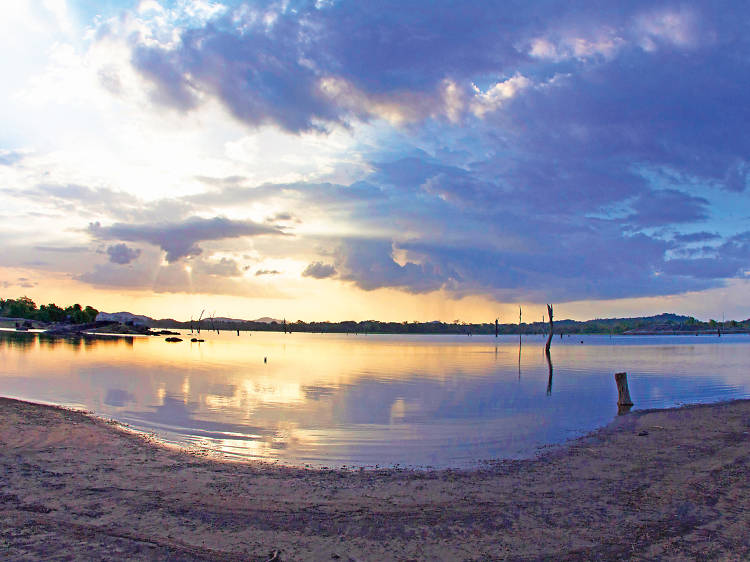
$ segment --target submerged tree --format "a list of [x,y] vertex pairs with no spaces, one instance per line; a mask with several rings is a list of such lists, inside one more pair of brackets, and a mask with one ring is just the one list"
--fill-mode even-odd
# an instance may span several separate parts
[[551,342],[553,335],[553,310],[552,305],[548,304],[547,303],[547,307],[549,319],[549,331],[545,347],[545,353],[549,355]]

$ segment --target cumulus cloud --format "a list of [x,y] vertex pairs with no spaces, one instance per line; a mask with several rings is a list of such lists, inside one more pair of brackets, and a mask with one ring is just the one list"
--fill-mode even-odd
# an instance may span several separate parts
[[331,277],[336,274],[336,268],[330,264],[325,264],[319,261],[309,264],[302,273],[302,276],[317,279],[323,279]]
[[108,254],[110,262],[118,264],[127,264],[133,261],[139,257],[141,250],[132,248],[123,243],[112,245],[107,247],[106,252]]
[[277,228],[248,221],[237,221],[222,217],[206,218],[192,217],[181,222],[154,224],[131,224],[117,223],[110,226],[103,226],[97,222],[89,225],[88,232],[97,238],[107,240],[142,241],[158,246],[166,252],[166,260],[171,263],[185,257],[199,255],[202,251],[198,243],[203,241],[264,235],[282,235],[282,231]]
[[495,84],[483,92],[474,86],[476,95],[472,103],[472,112],[477,116],[481,118],[487,113],[496,110],[506,102],[514,97],[522,90],[530,86],[531,82],[527,77],[517,74],[511,78]]

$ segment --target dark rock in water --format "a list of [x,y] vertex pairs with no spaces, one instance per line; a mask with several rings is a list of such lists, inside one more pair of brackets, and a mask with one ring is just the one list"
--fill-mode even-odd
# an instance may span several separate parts
[[154,335],[165,335],[169,336],[176,335],[180,335],[180,333],[178,332],[167,330],[163,330],[159,331],[153,332]]
[[165,338],[165,341],[170,342],[179,342],[184,341],[180,338],[176,337],[169,337]]
[[191,338],[190,342],[202,342],[206,341],[204,339],[192,338]]

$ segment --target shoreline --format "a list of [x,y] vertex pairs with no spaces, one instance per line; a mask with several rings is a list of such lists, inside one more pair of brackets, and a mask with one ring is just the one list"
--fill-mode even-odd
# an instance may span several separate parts
[[[98,331],[105,328],[83,327],[87,325],[62,324],[58,326],[33,321],[38,327],[24,328],[14,328],[7,322],[0,320],[0,331],[7,333],[21,333],[44,334],[50,337],[102,336],[119,336],[123,337],[142,336],[157,336],[192,332],[189,327],[177,326],[148,328],[146,331],[123,327],[110,331]],[[239,328],[240,332],[248,334],[295,334],[373,336],[443,336],[498,337],[489,332],[468,333],[461,331],[436,332],[426,331],[403,332],[395,331],[368,331],[358,332],[342,330],[333,330],[320,332],[311,330],[285,331],[281,328],[275,329]],[[696,330],[629,330],[622,332],[596,331],[592,332],[562,332],[563,338],[594,336],[624,337],[645,336],[701,336],[714,337],[742,335],[750,335],[750,330],[728,328],[719,332],[710,329]],[[546,337],[547,333],[540,331],[521,331],[519,332],[503,332],[499,337]],[[234,333],[238,329],[221,327],[220,331]],[[211,334],[212,329],[204,327],[205,334]],[[559,338],[562,333],[556,332],[553,337]],[[178,329],[182,332],[173,332]]]
[[62,552],[76,558],[105,558],[217,560],[281,560],[353,560],[558,559],[740,559],[750,554],[750,400],[632,412],[581,438],[547,448],[534,459],[490,461],[478,469],[409,470],[405,469],[305,469],[263,463],[217,460],[162,445],[148,436],[77,410],[0,398],[0,553],[9,559],[44,558]]

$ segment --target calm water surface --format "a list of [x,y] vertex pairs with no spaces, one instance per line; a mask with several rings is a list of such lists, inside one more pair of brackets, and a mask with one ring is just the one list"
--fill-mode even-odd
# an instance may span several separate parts
[[229,458],[251,458],[314,466],[471,466],[484,459],[532,456],[542,445],[561,442],[607,424],[616,414],[617,394],[613,376],[615,371],[628,371],[631,394],[638,409],[750,397],[750,378],[746,369],[750,352],[750,336],[644,336],[640,337],[578,336],[553,341],[551,378],[540,335],[524,337],[520,347],[518,336],[365,336],[259,333],[202,334],[206,343],[166,343],[163,338],[127,338],[108,340],[51,341],[37,334],[0,333],[0,395],[83,408],[155,434],[165,441],[193,447],[204,447]]

